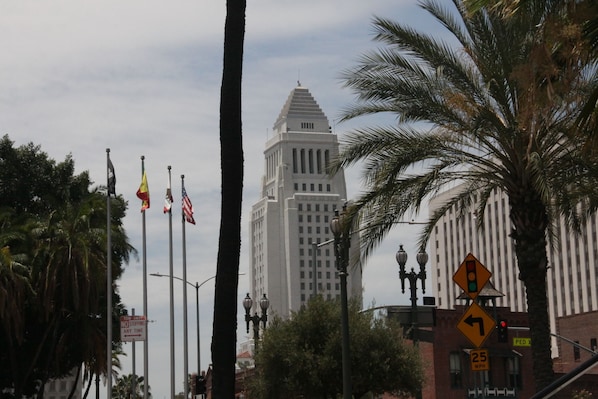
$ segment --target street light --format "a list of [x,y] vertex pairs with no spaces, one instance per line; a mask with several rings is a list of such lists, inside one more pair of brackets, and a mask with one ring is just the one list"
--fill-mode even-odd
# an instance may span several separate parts
[[267,310],[270,304],[269,300],[265,293],[258,303],[261,309],[261,316],[258,316],[257,311],[252,317],[250,314],[251,309],[253,305],[253,301],[248,292],[246,296],[243,300],[243,306],[245,309],[245,318],[247,329],[247,333],[249,333],[249,324],[251,320],[253,327],[253,335],[255,350],[257,352],[258,343],[259,339],[259,323],[261,322],[264,329],[266,328],[267,316]]
[[350,354],[349,337],[348,313],[347,290],[347,269],[349,257],[350,240],[351,238],[350,226],[345,218],[346,205],[344,205],[342,214],[335,208],[335,214],[330,223],[330,228],[334,236],[334,245],[337,270],[339,270],[341,294],[341,318],[342,340],[342,363],[343,385],[343,399],[351,399],[352,395],[351,388]]
[[[411,323],[412,339],[415,346],[418,342],[418,324],[417,301],[417,281],[421,279],[422,289],[422,293],[425,293],[425,283],[426,275],[425,266],[428,260],[428,254],[422,250],[416,255],[416,259],[420,267],[420,271],[416,273],[412,267],[410,272],[406,272],[405,268],[407,263],[408,255],[401,244],[400,247],[396,254],[396,260],[399,265],[399,275],[401,279],[401,289],[403,294],[405,291],[405,280],[409,280],[411,307]],[[416,394],[416,398],[421,398],[421,389],[418,388]]]
[[[197,345],[197,370],[198,374],[201,374],[200,341],[200,334],[199,301],[199,290],[203,285],[209,281],[217,277],[213,275],[200,283],[196,283],[194,284],[181,278],[176,276],[172,276],[172,278],[176,279],[189,285],[196,289],[196,313]],[[170,278],[171,276],[158,273],[151,273],[150,276],[161,277],[166,277]],[[237,275],[243,275],[246,273],[240,273]],[[186,308],[187,303],[184,307]],[[184,349],[187,351],[187,348]]]
[[416,259],[420,267],[420,271],[416,273],[412,267],[410,272],[406,272],[405,266],[407,262],[408,256],[402,245],[400,247],[396,254],[396,259],[399,266],[399,275],[401,279],[401,285],[402,293],[405,293],[405,280],[409,280],[410,290],[410,296],[412,312],[411,322],[412,320],[413,341],[417,343],[417,325],[418,321],[417,314],[417,281],[421,279],[422,289],[422,293],[425,293],[425,283],[426,275],[425,266],[428,260],[428,254],[422,250],[416,255]]

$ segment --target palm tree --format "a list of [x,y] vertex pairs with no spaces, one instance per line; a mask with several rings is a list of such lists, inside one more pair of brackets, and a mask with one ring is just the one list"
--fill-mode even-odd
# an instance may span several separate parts
[[222,179],[221,220],[216,272],[212,350],[213,371],[212,380],[212,397],[216,399],[232,399],[235,395],[235,376],[237,309],[238,274],[240,257],[242,196],[243,184],[243,158],[241,108],[241,88],[245,23],[246,0],[228,0],[225,27],[223,76],[221,89],[220,118],[221,161]]
[[598,195],[595,188],[597,163],[583,156],[584,141],[568,133],[579,113],[576,106],[582,93],[595,88],[597,82],[587,79],[585,66],[572,48],[562,48],[558,58],[550,50],[557,39],[530,40],[530,34],[542,20],[543,13],[530,8],[527,13],[505,18],[495,9],[484,9],[469,15],[460,0],[453,0],[452,5],[426,0],[420,5],[445,28],[458,47],[406,26],[381,18],[375,18],[376,39],[387,46],[362,57],[358,66],[343,73],[345,82],[357,95],[358,102],[345,110],[344,120],[368,114],[389,113],[397,116],[398,126],[365,128],[349,133],[332,172],[360,161],[364,162],[367,188],[349,211],[349,216],[360,220],[363,230],[363,253],[369,254],[396,222],[419,211],[427,199],[448,188],[456,187],[453,195],[438,209],[434,210],[420,237],[420,245],[424,247],[437,221],[454,206],[464,213],[474,208],[481,224],[487,198],[495,188],[508,194],[513,238],[520,276],[525,285],[533,348],[534,376],[537,388],[545,387],[553,378],[546,286],[548,264],[546,246],[551,224],[563,216],[574,228],[595,208]]
[[[463,0],[469,12],[474,13],[485,7],[493,7],[500,11],[505,18],[509,18],[514,15],[523,16],[528,12],[530,7],[534,8],[545,16],[535,28],[539,38],[549,35],[555,35],[560,36],[560,44],[566,46],[571,39],[571,33],[575,32],[580,35],[581,41],[577,41],[576,47],[586,53],[587,62],[598,62],[598,3],[593,0],[583,0],[572,2],[557,0]],[[579,134],[591,137],[586,148],[590,152],[598,153],[598,88],[586,94],[581,102],[581,109],[576,125]],[[592,79],[598,80],[598,71],[594,70]],[[553,50],[558,51],[561,46],[553,46]]]
[[[131,374],[127,374],[120,377],[112,388],[112,394],[115,399],[142,399],[144,396],[144,377]],[[148,394],[151,399],[151,394],[148,388]]]
[[[32,394],[31,390],[41,386],[49,379],[62,377],[83,363],[95,374],[106,373],[105,350],[106,325],[105,288],[106,268],[105,259],[106,237],[105,226],[106,216],[105,201],[100,193],[93,191],[79,201],[66,203],[63,207],[52,212],[44,219],[39,217],[27,225],[28,231],[22,235],[16,226],[8,226],[8,232],[13,231],[11,243],[17,248],[26,248],[27,252],[20,257],[28,260],[26,277],[32,293],[24,305],[19,307],[19,313],[24,320],[19,330],[8,330],[7,340],[13,343],[9,349],[22,355],[8,358],[8,365],[15,376],[5,384],[13,387],[17,396]],[[115,240],[112,268],[121,273],[121,263],[127,261],[132,249],[121,225],[122,211],[114,220]],[[1,283],[10,293],[7,297],[20,298],[14,282],[9,285]],[[125,208],[124,202],[115,201],[115,209]],[[113,312],[110,317],[118,317],[117,312]],[[41,385],[32,384],[37,380],[41,381]],[[3,232],[2,237],[7,237],[11,235]]]

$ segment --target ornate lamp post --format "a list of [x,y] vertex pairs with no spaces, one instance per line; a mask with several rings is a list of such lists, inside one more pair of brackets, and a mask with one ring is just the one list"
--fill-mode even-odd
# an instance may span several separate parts
[[337,270],[339,270],[341,294],[341,318],[342,340],[342,363],[343,385],[343,399],[351,399],[352,395],[351,382],[350,357],[348,311],[347,288],[347,269],[349,258],[350,239],[351,237],[350,226],[346,224],[344,216],[346,208],[345,205],[341,214],[335,209],[335,214],[330,223],[330,228],[334,236],[334,245]]
[[251,320],[253,327],[253,335],[255,348],[255,352],[257,352],[258,343],[259,339],[259,323],[261,322],[264,329],[266,328],[267,316],[267,311],[270,303],[265,293],[258,303],[261,309],[261,316],[258,315],[256,311],[252,317],[250,314],[251,309],[253,305],[253,301],[249,295],[249,292],[243,300],[243,306],[245,309],[245,319],[247,327],[247,333],[249,333],[249,325]]
[[415,256],[420,267],[420,270],[417,274],[412,267],[410,272],[406,272],[405,267],[407,262],[408,256],[402,245],[400,247],[396,254],[396,259],[399,266],[399,275],[401,279],[401,285],[402,293],[405,293],[405,280],[409,280],[411,305],[412,337],[415,344],[417,341],[417,326],[418,322],[417,313],[417,280],[421,280],[422,288],[422,293],[425,293],[425,283],[426,275],[425,266],[428,260],[428,255],[425,251],[421,251]]
[[[416,259],[420,267],[420,271],[416,273],[412,267],[410,272],[406,272],[405,267],[407,262],[408,256],[402,245],[400,247],[396,254],[396,259],[399,266],[399,275],[401,279],[401,285],[402,293],[405,293],[405,280],[409,280],[411,305],[411,323],[412,339],[415,346],[418,342],[418,324],[417,301],[417,280],[421,280],[422,288],[422,293],[425,293],[425,283],[426,275],[425,266],[428,260],[428,254],[422,250],[416,255]],[[417,389],[416,396],[418,399],[422,397],[421,389]]]

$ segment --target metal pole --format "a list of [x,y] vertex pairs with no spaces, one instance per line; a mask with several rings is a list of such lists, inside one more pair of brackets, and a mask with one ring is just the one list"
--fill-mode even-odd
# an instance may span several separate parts
[[[185,399],[189,398],[189,382],[188,359],[188,320],[187,315],[188,311],[187,296],[187,283],[186,248],[186,231],[185,224],[186,222],[184,212],[181,212],[182,228],[182,240],[183,270],[183,274],[182,278],[184,282],[183,285],[183,321],[184,327],[183,335],[184,347],[183,351],[184,363],[184,397]],[[181,175],[181,184],[184,188],[184,175]]]
[[341,301],[342,313],[341,317],[342,337],[342,361],[343,383],[343,399],[352,399],[351,386],[350,355],[349,338],[348,313],[347,284],[347,278],[346,263],[345,263],[340,273],[341,293]]
[[419,345],[418,344],[418,321],[417,298],[417,281],[418,277],[412,269],[408,277],[410,283],[411,303],[411,317],[412,335],[412,339],[415,346]]
[[350,229],[346,225],[347,222],[344,217],[346,207],[344,205],[342,215],[335,209],[335,214],[330,223],[330,228],[334,236],[334,246],[337,269],[339,271],[341,294],[341,322],[342,344],[342,363],[343,385],[343,399],[352,399],[350,360],[349,324],[348,315],[347,282],[347,272],[351,234]]
[[316,297],[318,292],[317,285],[317,279],[316,272],[317,274],[316,259],[316,255],[318,248],[318,244],[314,242],[312,242],[312,274],[313,272],[312,281],[313,286],[312,290],[313,292],[313,297]]
[[[171,209],[168,211],[169,227],[169,261],[170,283],[169,292],[170,290],[170,371],[171,399],[175,399],[175,353],[174,330],[174,301],[173,254],[172,241],[173,243],[172,224],[172,214]],[[168,169],[168,190],[171,190],[171,167],[169,164]],[[166,194],[170,196],[170,193]]]
[[200,348],[200,335],[199,302],[199,284],[196,282],[195,286],[196,290],[196,321],[197,343],[197,374],[201,376],[201,371]]
[[[131,342],[132,346],[132,377],[133,377],[131,381],[131,393],[130,397],[133,399],[137,399],[136,396],[136,341],[134,340]],[[135,308],[132,308],[132,316],[135,316]]]
[[[146,216],[145,209],[142,213],[142,253],[143,275],[143,313],[146,318],[146,336],[143,344],[144,356],[144,398],[149,399],[148,391],[149,383],[149,335],[147,321],[149,319],[148,315],[147,286],[147,269],[146,236]],[[144,172],[144,156],[141,156],[142,166],[142,177]]]
[[106,313],[107,325],[106,353],[107,359],[106,365],[107,383],[107,398],[111,399],[112,393],[111,391],[112,387],[112,267],[111,234],[111,224],[110,187],[110,172],[115,173],[114,172],[110,158],[110,149],[106,148],[107,160],[107,189],[107,246],[106,269],[106,279],[107,291],[106,289],[107,303]]

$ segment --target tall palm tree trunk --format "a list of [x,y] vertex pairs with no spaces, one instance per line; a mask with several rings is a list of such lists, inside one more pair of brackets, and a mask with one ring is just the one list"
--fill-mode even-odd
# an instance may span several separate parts
[[241,89],[246,0],[228,0],[225,27],[223,74],[221,92],[220,125],[222,183],[221,218],[215,289],[212,353],[213,370],[212,379],[212,399],[233,399],[235,394],[235,374],[238,276],[241,238],[241,218],[243,179],[243,159],[241,109]]
[[538,390],[550,384],[554,379],[551,354],[550,333],[546,281],[548,263],[546,249],[546,232],[548,221],[545,207],[538,195],[534,195],[533,190],[522,189],[519,196],[510,194],[511,216],[514,227],[512,233],[520,274],[519,278],[523,281],[526,289],[527,306],[532,344],[532,351],[534,378]]

